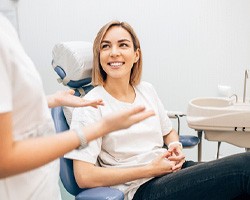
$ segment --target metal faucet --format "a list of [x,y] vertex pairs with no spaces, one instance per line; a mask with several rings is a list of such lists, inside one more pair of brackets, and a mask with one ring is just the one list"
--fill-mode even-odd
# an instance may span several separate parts
[[236,94],[232,94],[229,98],[235,97],[236,104],[238,101],[238,96]]
[[246,92],[247,80],[249,77],[249,70],[245,70],[244,84],[243,98],[243,103],[247,102],[246,101]]

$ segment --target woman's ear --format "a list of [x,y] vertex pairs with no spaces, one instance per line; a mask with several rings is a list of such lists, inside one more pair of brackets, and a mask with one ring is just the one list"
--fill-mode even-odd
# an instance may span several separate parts
[[135,54],[134,63],[137,63],[138,59],[139,61],[140,55],[140,49],[138,47],[137,50],[136,49]]

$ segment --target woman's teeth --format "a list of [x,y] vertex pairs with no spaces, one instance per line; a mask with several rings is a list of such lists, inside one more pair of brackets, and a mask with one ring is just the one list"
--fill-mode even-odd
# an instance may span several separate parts
[[118,62],[113,62],[115,63],[110,63],[110,66],[114,67],[118,67],[122,65],[124,63]]

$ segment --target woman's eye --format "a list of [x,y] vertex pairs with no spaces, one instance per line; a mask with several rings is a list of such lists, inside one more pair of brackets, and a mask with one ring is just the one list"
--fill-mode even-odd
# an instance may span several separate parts
[[122,43],[121,42],[120,47],[128,47],[128,44],[124,43]]
[[106,49],[110,46],[107,44],[103,44],[101,47],[101,49]]

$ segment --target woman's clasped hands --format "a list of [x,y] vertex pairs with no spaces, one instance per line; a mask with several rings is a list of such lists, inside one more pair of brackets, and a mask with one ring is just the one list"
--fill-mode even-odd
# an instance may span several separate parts
[[167,151],[161,155],[155,158],[149,165],[152,171],[152,176],[154,177],[163,176],[163,175],[178,171],[181,169],[185,161],[185,156],[182,151],[182,148],[178,145],[174,146],[173,144]]
[[175,164],[172,168],[173,172],[175,172],[181,169],[183,164],[184,164],[185,160],[185,156],[182,151],[182,147],[181,146],[177,144],[178,145],[171,145],[171,147],[169,147],[168,151],[170,155],[170,156],[167,157],[167,159],[173,162],[175,162]]

